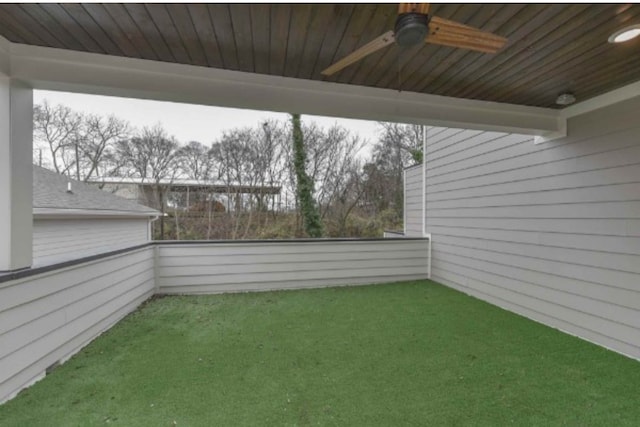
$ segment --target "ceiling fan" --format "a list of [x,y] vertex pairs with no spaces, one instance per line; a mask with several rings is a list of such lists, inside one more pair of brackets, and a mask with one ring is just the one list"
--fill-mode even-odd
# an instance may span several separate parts
[[387,46],[394,43],[402,47],[411,47],[423,42],[478,51],[486,53],[497,53],[507,42],[506,38],[453,21],[429,15],[430,3],[400,3],[394,29],[385,33],[323,70],[321,74],[329,76]]

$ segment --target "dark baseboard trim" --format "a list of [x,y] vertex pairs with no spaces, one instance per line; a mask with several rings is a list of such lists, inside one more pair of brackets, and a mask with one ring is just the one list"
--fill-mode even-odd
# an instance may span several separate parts
[[31,267],[23,267],[21,268],[9,270],[0,270],[0,275],[7,274],[11,274],[19,272],[25,270],[27,270]]

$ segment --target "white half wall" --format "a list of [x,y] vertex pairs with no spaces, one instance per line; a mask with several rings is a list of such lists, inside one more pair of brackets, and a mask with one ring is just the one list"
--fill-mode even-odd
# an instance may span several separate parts
[[427,261],[428,239],[337,240],[197,243],[175,243],[165,244],[158,242],[157,275],[158,292],[173,294],[203,294],[229,292],[263,291],[281,289],[295,289],[330,286],[367,284],[427,278]]
[[635,358],[640,358],[640,122],[638,118],[640,99],[636,98],[570,118],[568,137],[541,144],[534,144],[532,136],[443,128],[430,130],[427,148],[427,230],[433,237],[432,279],[520,314]]
[[48,367],[68,358],[135,308],[154,293],[154,248],[150,246],[123,253],[10,281],[0,282],[0,402],[10,399],[20,390],[43,377]]

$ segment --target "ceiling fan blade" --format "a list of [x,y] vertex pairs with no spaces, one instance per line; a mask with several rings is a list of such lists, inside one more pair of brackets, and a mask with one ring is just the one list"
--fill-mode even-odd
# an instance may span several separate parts
[[395,42],[393,31],[388,31],[365,45],[361,47],[327,68],[321,72],[322,75],[329,76],[364,58],[365,57]]
[[446,46],[457,47],[489,53],[495,53],[504,47],[507,41],[506,38],[459,23],[434,16],[431,20],[429,26],[429,34],[425,41],[429,43],[445,45]]
[[485,53],[497,53],[498,49],[480,44],[462,41],[458,39],[453,39],[444,37],[434,36],[430,36],[424,41],[427,43],[446,46],[455,48],[459,48],[477,51]]
[[417,13],[425,15],[428,15],[430,8],[430,3],[399,3],[398,8],[398,14],[413,13]]

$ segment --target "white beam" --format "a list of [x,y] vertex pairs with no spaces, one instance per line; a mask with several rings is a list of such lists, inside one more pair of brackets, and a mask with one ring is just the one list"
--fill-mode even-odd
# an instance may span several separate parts
[[559,111],[559,131],[547,133],[535,137],[536,144],[555,140],[567,136],[567,120],[577,116],[607,107],[611,105],[631,100],[640,96],[640,82],[635,82],[603,94],[575,104]]
[[561,112],[561,116],[567,119],[606,107],[611,105],[629,100],[640,96],[640,81],[638,81],[587,100],[565,108]]
[[30,267],[32,262],[32,127],[33,105],[32,89],[26,85],[0,73],[0,272],[12,271]]
[[11,72],[13,77],[20,78],[36,88],[190,103],[208,105],[321,115],[371,120],[379,120],[542,135],[559,131],[559,116],[556,110],[463,99],[391,90],[223,70],[201,67],[16,44],[11,44]]
[[548,142],[562,138],[567,136],[568,132],[567,127],[567,118],[563,117],[558,117],[558,130],[552,132],[544,133],[540,135],[535,136],[534,143],[537,144]]

